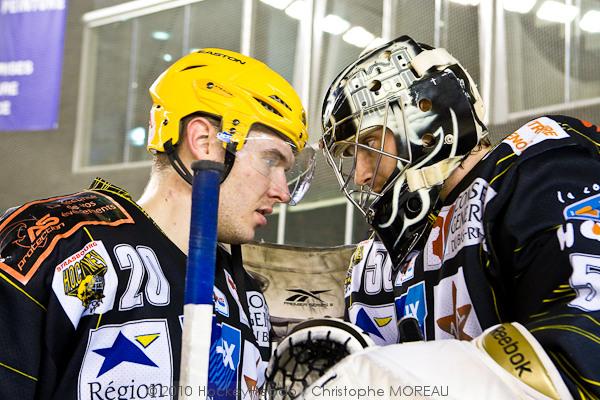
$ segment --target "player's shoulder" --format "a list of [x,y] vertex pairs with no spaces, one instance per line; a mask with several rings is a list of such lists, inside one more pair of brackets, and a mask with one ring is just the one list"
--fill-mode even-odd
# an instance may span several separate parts
[[526,123],[504,138],[496,148],[511,152],[521,160],[527,159],[550,150],[572,146],[578,146],[588,149],[591,154],[597,155],[600,145],[600,128],[590,122],[563,115],[545,115],[531,120]]
[[86,227],[94,225],[116,226],[126,223],[133,223],[133,219],[123,205],[109,195],[93,190],[85,190],[80,192],[31,201],[20,206],[9,209],[0,219],[0,269],[22,284],[26,284],[46,260],[52,258],[54,250],[60,245],[64,247],[76,247],[80,242],[69,244],[75,240],[77,232]]

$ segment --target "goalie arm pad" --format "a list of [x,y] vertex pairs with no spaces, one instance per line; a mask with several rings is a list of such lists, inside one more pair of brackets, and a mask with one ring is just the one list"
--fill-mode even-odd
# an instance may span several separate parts
[[445,398],[476,399],[573,399],[554,365],[534,337],[518,323],[506,323],[489,328],[480,336],[472,341],[445,340],[426,342],[416,342],[370,348],[348,357],[331,369],[303,393],[305,399],[314,399],[328,397],[350,397],[362,392],[366,398],[379,398],[383,395],[394,397],[402,393],[402,398],[437,398],[436,394],[446,394]]

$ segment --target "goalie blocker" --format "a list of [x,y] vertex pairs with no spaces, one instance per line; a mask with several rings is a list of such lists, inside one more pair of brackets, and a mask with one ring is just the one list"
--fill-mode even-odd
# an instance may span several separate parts
[[302,399],[320,399],[331,397],[346,399],[378,399],[396,397],[407,399],[426,398],[483,399],[573,399],[556,368],[534,337],[519,323],[506,323],[489,328],[471,342],[455,340],[407,343],[382,347],[373,347],[349,356],[331,369],[304,391]]

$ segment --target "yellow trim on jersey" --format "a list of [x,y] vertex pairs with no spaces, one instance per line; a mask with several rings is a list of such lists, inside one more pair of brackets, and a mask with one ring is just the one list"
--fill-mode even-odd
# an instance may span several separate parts
[[498,174],[493,178],[491,180],[489,183],[489,185],[492,185],[496,179],[500,178],[503,175],[514,165],[514,161],[513,163],[509,164],[509,166],[503,171]]
[[496,162],[497,167],[500,163],[501,163],[507,159],[512,158],[510,157],[516,156],[516,153],[513,153],[509,154],[510,155],[504,157]]
[[547,326],[543,326],[530,329],[530,332],[534,332],[544,330],[561,330],[576,333],[600,345],[600,338],[592,333],[578,327],[567,325],[549,325]]
[[85,227],[83,228],[85,232],[86,232],[90,239],[90,240],[94,241],[94,240],[88,229]]
[[37,378],[31,375],[25,373],[15,368],[1,362],[0,361],[0,366],[4,367],[10,370],[28,378],[32,380],[37,382],[38,380]]
[[96,326],[96,329],[98,329],[100,325],[101,319],[103,314],[99,314],[98,319]]
[[567,298],[576,296],[576,294],[574,291],[573,293],[569,293],[569,294],[557,297],[548,299],[542,299],[543,303],[549,303],[566,299]]
[[556,356],[562,359],[563,362],[582,380],[595,386],[600,386],[600,382],[585,377],[579,373],[578,373],[576,368],[567,360],[563,354],[558,353]]
[[570,370],[563,365],[560,359],[552,352],[548,352],[549,355],[553,360],[556,366],[560,368],[573,382],[577,386],[578,390],[583,392],[583,393],[587,397],[583,397],[583,399],[599,399],[595,395],[591,393],[582,385],[580,381],[578,381],[576,376],[573,376]]
[[496,296],[493,287],[490,286],[490,289],[492,294],[495,311],[499,321],[501,321],[501,318],[497,304]]
[[[541,319],[535,322],[539,322],[544,321],[555,319],[566,317],[572,317],[576,318],[579,317],[583,317],[588,319],[595,324],[599,326],[600,326],[600,321],[597,320],[591,316],[587,314],[574,314],[571,313],[567,314],[560,314],[551,316],[547,318],[546,318]],[[547,314],[548,312],[544,313],[541,314]],[[533,314],[530,318],[534,317]]]
[[21,292],[40,307],[45,311],[47,311],[46,307],[23,289],[10,280],[7,276],[0,272],[0,278],[4,279],[7,282],[19,291]]
[[[584,138],[585,139],[596,145],[598,147],[600,147],[600,143],[595,141],[589,137],[583,134],[574,128],[569,125],[561,123],[561,125],[563,128],[564,129],[570,130],[578,134]],[[599,151],[600,154],[600,148],[598,151]]]
[[537,313],[539,314],[533,314],[528,317],[530,318],[535,318],[545,315],[549,313],[549,311],[545,311],[547,312]]

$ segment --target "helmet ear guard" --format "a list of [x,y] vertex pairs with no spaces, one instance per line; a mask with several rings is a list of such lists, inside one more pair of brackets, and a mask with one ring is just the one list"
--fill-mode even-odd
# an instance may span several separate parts
[[[484,114],[483,103],[475,85],[468,73],[445,49],[435,49],[425,45],[420,45],[409,37],[402,36],[365,54],[342,71],[328,90],[323,107],[323,148],[328,164],[342,172],[341,161],[331,151],[338,142],[349,143],[348,138],[357,137],[364,127],[383,126],[394,133],[397,154],[385,154],[397,160],[396,168],[379,191],[362,187],[339,178],[350,174],[336,174],[345,194],[365,214],[397,264],[401,262],[431,225],[428,216],[438,207],[441,185],[485,135],[486,129],[482,121]],[[379,161],[372,175],[378,173]],[[368,200],[360,203],[356,198]]]

